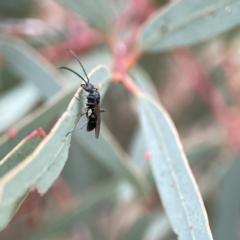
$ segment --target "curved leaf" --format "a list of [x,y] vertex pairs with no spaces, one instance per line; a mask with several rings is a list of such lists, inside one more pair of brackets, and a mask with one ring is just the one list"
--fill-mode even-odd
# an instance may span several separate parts
[[[67,110],[60,118],[46,138],[42,141],[35,151],[14,168],[2,176],[0,180],[0,208],[5,209],[15,205],[20,198],[31,188],[37,188],[41,193],[45,193],[60,173],[67,159],[70,143],[71,135],[65,135],[73,129],[79,120],[81,112],[85,106],[83,99],[84,98],[84,91],[80,88],[79,88],[69,105]],[[92,70],[90,77],[91,80],[91,75],[96,74],[99,68]],[[82,100],[78,101],[75,96],[76,96]],[[0,228],[4,227],[5,223]],[[100,79],[101,76],[97,75]]]
[[41,126],[44,130],[48,129],[50,123],[54,121],[66,108],[69,102],[76,91],[77,87],[79,86],[79,82],[58,93],[41,107],[40,109],[37,109],[26,117],[24,118],[15,125],[14,128],[17,132],[17,136],[11,140],[7,135],[3,135],[0,139],[0,160],[25,137],[32,131],[37,128]]
[[[42,94],[46,98],[50,98],[54,94],[61,89],[59,82],[61,81],[63,84],[65,80],[60,76],[56,74],[55,69],[52,68],[47,61],[40,57],[34,49],[29,46],[24,42],[17,39],[7,38],[0,36],[0,50],[3,54],[8,64],[11,66],[11,70],[21,77],[23,80],[27,80],[32,82],[38,87]],[[55,80],[58,79],[58,81]]]
[[98,29],[105,31],[109,30],[112,24],[114,16],[113,13],[113,9],[111,8],[111,4],[109,1],[105,0],[80,0],[82,1],[74,0],[62,0],[63,3],[72,10],[82,16],[89,24]]
[[[67,105],[76,91],[76,89],[80,84],[79,82],[65,89],[57,94],[49,101],[39,109],[35,111],[18,123],[14,128],[17,132],[17,138],[11,139],[6,135],[0,138],[0,160],[14,147],[25,137],[32,131],[37,128],[41,126],[44,130],[48,130],[49,124],[53,121],[66,109]],[[109,85],[110,81],[110,73],[107,67],[101,66],[96,67],[97,71],[92,73],[91,77],[91,81],[96,87],[100,81],[102,85],[100,92],[102,96],[106,91]]]
[[143,196],[147,195],[151,189],[151,187],[143,173],[137,169],[135,165],[132,164],[128,156],[121,148],[117,142],[102,122],[100,136],[98,140],[95,139],[94,134],[90,134],[89,132],[84,131],[77,135],[76,134],[76,139],[80,145],[84,146],[95,158],[109,170],[114,174],[120,178],[128,181],[134,186],[137,192]]
[[158,97],[158,95],[153,83],[152,82],[149,75],[148,74],[144,69],[137,65],[132,68],[131,68],[129,73],[133,79],[134,81],[142,92],[146,93],[156,98]]
[[183,0],[168,6],[165,10],[161,10],[146,23],[141,32],[139,42],[139,48],[143,51],[160,51],[186,45],[194,44],[212,37],[238,25],[240,21],[239,15],[240,1],[234,0],[197,0],[193,1],[189,0]]
[[37,88],[32,83],[28,82],[19,85],[9,91],[0,97],[0,132],[2,132],[6,130],[10,127],[29,112],[39,101],[40,99],[40,94]]
[[80,204],[71,212],[63,215],[54,221],[52,221],[48,224],[37,231],[31,235],[25,238],[25,240],[41,240],[60,232],[64,231],[75,225],[84,223],[93,216],[94,208],[97,204],[100,204],[106,201],[110,201],[115,198],[118,191],[117,185],[117,181],[115,179],[111,179],[104,182],[102,182],[96,186],[94,186],[89,189],[82,195],[81,200],[79,200]]
[[176,131],[168,115],[158,103],[148,97],[143,95],[139,95],[138,98],[141,108],[140,118],[147,143],[152,155],[150,161],[157,188],[161,197],[163,205],[173,228],[174,232],[178,235],[178,239],[181,240],[195,239],[202,240],[212,239],[212,238],[205,209],[198,189],[191,172]]
[[[31,154],[43,139],[44,135],[42,134],[42,130],[37,130],[33,133],[29,135],[34,135],[30,138],[26,138],[19,143],[5,158],[1,160],[0,165],[0,181],[1,183],[1,178],[23,161],[25,158]],[[0,203],[0,230],[9,221],[13,215],[17,210],[21,203],[29,192],[27,189],[21,196],[17,198],[17,201],[13,204],[5,205],[1,205]],[[3,188],[3,186],[0,182],[0,195],[2,194]]]

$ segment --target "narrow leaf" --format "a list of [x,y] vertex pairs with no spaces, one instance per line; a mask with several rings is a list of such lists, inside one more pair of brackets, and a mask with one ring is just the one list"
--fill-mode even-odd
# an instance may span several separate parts
[[149,75],[148,74],[144,69],[137,65],[130,69],[130,75],[141,91],[157,98],[158,95],[155,87],[151,80]]
[[140,34],[139,47],[142,51],[160,51],[186,45],[194,44],[212,37],[236,26],[240,23],[239,13],[240,1],[234,0],[197,0],[193,1],[189,0],[182,0],[172,4],[163,10],[162,9],[153,16],[146,24],[143,28]]
[[[64,83],[64,79],[57,75],[55,69],[45,60],[38,55],[37,52],[23,41],[12,38],[6,38],[0,35],[0,49],[3,54],[5,59],[11,68],[11,71],[15,72],[15,74],[21,77],[21,79],[33,82],[39,89],[42,94],[45,98],[49,98],[58,91],[59,91],[61,87],[59,82]],[[55,80],[58,79],[58,81]]]
[[36,87],[31,83],[27,83],[21,84],[12,89],[0,97],[0,132],[6,131],[9,128],[20,119],[24,116],[39,102],[40,98],[40,93]]
[[117,176],[122,179],[129,181],[135,188],[138,193],[143,196],[147,196],[151,188],[146,178],[142,172],[133,164],[132,164],[130,159],[111,134],[105,125],[102,122],[101,127],[101,131],[100,136],[98,140],[95,139],[94,134],[90,134],[89,132],[83,131],[79,134],[76,135],[76,139],[80,145],[84,146],[98,161],[110,171]]
[[[1,178],[5,175],[10,171],[19,165],[25,158],[31,154],[43,139],[44,135],[43,130],[39,129],[30,134],[31,138],[28,137],[21,141],[5,158],[1,160],[0,165],[0,181],[1,183]],[[6,205],[1,205],[0,203],[0,228],[2,228],[11,218],[15,213],[19,207],[22,201],[24,200],[28,193],[28,189],[27,191],[17,198],[17,200],[14,204]],[[3,190],[3,186],[0,182],[0,196]]]
[[49,126],[66,108],[69,102],[76,91],[76,90],[79,85],[79,82],[67,88],[55,95],[52,99],[47,102],[41,107],[30,114],[17,123],[13,128],[17,131],[17,135],[14,139],[10,139],[6,134],[0,138],[0,160],[25,137],[32,131],[37,128],[41,126],[45,131],[49,128]]
[[239,182],[240,178],[239,176],[240,166],[239,155],[235,155],[232,161],[230,168],[222,180],[220,184],[219,192],[215,207],[216,216],[215,220],[215,224],[213,226],[213,232],[214,238],[218,240],[233,239],[239,239],[237,232],[238,228],[236,224],[239,219],[239,210],[238,212],[239,206],[240,197],[239,188]]
[[129,229],[125,229],[121,232],[121,236],[116,239],[118,240],[128,240],[139,239],[143,239],[144,234],[147,229],[149,225],[149,224],[153,218],[153,215],[149,214],[151,213],[142,213],[130,226],[129,224]]
[[[1,194],[0,195],[0,205],[3,209],[7,206],[14,206],[20,197],[24,195],[30,188],[37,188],[41,193],[45,193],[60,173],[66,161],[70,144],[71,135],[65,135],[73,129],[79,120],[81,112],[85,106],[83,101],[84,93],[81,88],[79,88],[69,105],[68,109],[63,114],[46,138],[44,139],[33,153],[0,179]],[[90,79],[92,74],[99,69],[94,69],[90,75]],[[76,97],[80,98],[81,102],[77,100]],[[4,224],[0,227],[3,228]]]
[[63,3],[72,10],[80,15],[92,26],[100,30],[106,31],[110,29],[112,22],[114,18],[113,11],[110,1],[106,0],[80,0],[82,1],[74,0],[62,0]]
[[150,160],[151,165],[154,176],[159,194],[161,196],[162,202],[171,224],[174,231],[178,236],[179,240],[197,239],[202,240],[213,239],[209,227],[206,212],[197,186],[195,182],[184,153],[175,128],[170,118],[160,105],[148,97],[143,95],[139,95],[138,98],[141,109],[140,119],[148,146],[152,156]]
[[32,235],[27,237],[26,240],[41,240],[51,236],[56,233],[58,233],[68,229],[72,226],[79,224],[86,223],[91,216],[94,212],[96,205],[106,202],[107,200],[111,200],[116,197],[117,191],[118,193],[118,188],[116,187],[117,183],[116,179],[112,179],[91,188],[87,190],[87,192],[83,194],[80,201],[78,201],[80,204],[74,211],[64,215],[55,220],[53,220],[48,224],[40,229]]

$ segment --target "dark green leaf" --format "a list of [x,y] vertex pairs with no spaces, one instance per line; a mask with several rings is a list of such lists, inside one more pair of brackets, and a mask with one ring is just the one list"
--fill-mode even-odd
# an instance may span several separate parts
[[62,0],[63,3],[72,10],[77,13],[81,16],[85,18],[88,23],[99,30],[106,31],[110,29],[114,19],[113,8],[112,10],[111,2],[107,0],[80,0],[82,1],[74,0]]
[[139,42],[139,48],[143,51],[160,51],[186,45],[194,44],[207,39],[230,29],[236,26],[240,23],[239,13],[240,1],[234,0],[197,0],[193,1],[189,0],[182,0],[168,6],[163,11],[162,9],[146,23],[141,32]]

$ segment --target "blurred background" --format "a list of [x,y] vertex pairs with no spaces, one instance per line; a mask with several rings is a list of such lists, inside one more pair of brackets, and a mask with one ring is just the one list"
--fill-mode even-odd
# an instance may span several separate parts
[[[145,22],[154,12],[163,8],[172,1],[164,0],[128,0],[96,1],[10,0],[0,2],[0,160],[23,138],[17,134],[19,130],[24,129],[25,137],[35,129],[41,126],[47,134],[66,108],[73,95],[69,89],[77,89],[81,81],[73,74],[56,69],[60,66],[67,66],[84,75],[77,62],[66,49],[70,48],[77,54],[88,72],[99,64],[105,64],[112,68],[119,68],[120,62],[134,47],[140,29]],[[202,194],[207,210],[211,228],[215,239],[234,240],[240,239],[239,226],[240,191],[237,187],[240,180],[239,142],[240,138],[239,117],[240,95],[240,29],[238,25],[233,29],[197,45],[156,53],[143,53],[130,71],[131,76],[147,79],[176,125],[187,157]],[[131,94],[121,83],[113,81],[100,105],[107,111],[102,115],[103,121],[111,133],[122,158],[127,153],[132,161],[140,170],[145,172],[153,190],[148,199],[141,199],[135,192],[131,185],[122,178],[117,177],[99,161],[94,149],[98,142],[94,140],[94,133],[76,132],[74,136],[79,134],[93,139],[92,148],[86,147],[83,142],[73,137],[68,160],[60,176],[48,192],[42,197],[35,191],[30,193],[6,229],[0,232],[0,239],[6,240],[35,239],[89,240],[96,239],[140,239],[165,240],[178,239],[172,231],[155,190],[154,181],[147,161],[151,155],[142,140],[138,125],[136,104]],[[81,119],[79,127],[85,121]]]

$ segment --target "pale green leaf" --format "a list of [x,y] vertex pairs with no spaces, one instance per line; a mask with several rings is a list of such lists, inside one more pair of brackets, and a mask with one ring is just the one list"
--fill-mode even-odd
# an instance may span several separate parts
[[26,83],[18,85],[14,88],[8,91],[0,97],[0,132],[3,132],[10,128],[11,126],[24,116],[39,102],[40,98],[40,93],[36,87],[32,83],[28,82],[26,82]]
[[142,92],[146,93],[156,98],[158,97],[158,95],[155,87],[151,80],[149,75],[148,74],[144,69],[137,65],[132,68],[131,68],[129,73],[132,78]]
[[146,213],[142,213],[133,223],[128,226],[128,229],[123,229],[125,230],[121,231],[121,236],[116,239],[118,240],[132,240],[143,239],[144,234],[147,229],[149,225],[149,224],[153,218],[153,214],[148,213],[144,212]]
[[203,202],[193,176],[191,172],[176,131],[171,120],[168,115],[160,105],[149,97],[143,95],[139,95],[138,98],[140,106],[140,118],[147,144],[152,156],[150,161],[156,184],[159,194],[162,200],[163,205],[172,227],[174,231],[178,236],[179,240],[191,240],[195,239],[202,240],[212,239],[207,217]]
[[164,9],[159,10],[145,25],[140,33],[139,48],[143,51],[160,51],[177,47],[198,43],[230,29],[236,26],[240,23],[239,12],[240,4],[240,0],[197,0],[193,1],[189,0],[182,0],[174,3]]
[[[40,193],[45,193],[60,173],[67,159],[68,151],[70,144],[71,135],[65,135],[73,129],[79,120],[81,112],[85,106],[83,99],[85,99],[84,94],[81,88],[79,88],[69,105],[67,111],[62,115],[46,138],[42,141],[35,151],[14,168],[3,176],[0,180],[0,187],[1,191],[0,196],[0,208],[4,209],[9,208],[15,205],[19,198],[23,196],[30,188],[37,188]],[[97,74],[99,68],[95,68],[90,75],[90,79],[91,81],[91,75]],[[99,79],[104,76],[98,75]],[[75,98],[77,97],[81,100],[79,101]],[[0,228],[4,227],[6,223],[4,224]]]
[[229,170],[221,181],[219,190],[218,199],[214,207],[216,212],[216,216],[215,223],[213,227],[213,232],[214,238],[218,240],[233,239],[238,239],[238,235],[236,229],[236,223],[239,219],[239,207],[240,197],[239,186],[240,174],[239,176],[240,166],[239,155],[235,155],[234,158]]
[[[14,128],[17,132],[17,138],[11,139],[6,135],[0,138],[0,159],[2,158],[25,137],[32,131],[37,128],[41,127],[45,130],[47,130],[50,123],[56,119],[66,108],[68,103],[71,99],[80,83],[78,82],[69,87],[65,88],[60,92],[54,96],[51,100],[46,103],[39,109],[35,111],[14,126]],[[100,82],[102,83],[102,88],[100,91],[102,98],[109,85],[111,76],[109,70],[105,67],[99,65],[97,72],[92,74],[91,78],[91,82],[97,87]]]
[[[31,138],[22,140],[5,158],[1,160],[0,165],[0,181],[1,183],[1,178],[13,169],[18,165],[28,156],[32,153],[42,140],[44,138],[40,135],[36,135],[36,136]],[[14,204],[6,205],[1,205],[0,203],[0,228],[2,228],[11,218],[15,213],[19,207],[21,203],[25,198],[27,195],[29,190],[24,191],[22,195],[18,197]],[[3,186],[0,182],[0,196],[3,190]]]
[[[64,79],[59,75],[56,74],[56,71],[45,59],[41,58],[39,54],[32,48],[24,42],[20,40],[12,38],[6,38],[0,35],[0,50],[8,64],[12,72],[19,76],[24,80],[30,81],[34,83],[38,87],[42,94],[46,98],[50,98],[54,94],[61,89],[60,82],[64,84]],[[55,80],[58,79],[58,81]]]
[[84,146],[98,161],[110,171],[117,176],[122,179],[129,181],[135,188],[138,193],[146,197],[151,188],[146,178],[142,172],[133,164],[128,156],[120,146],[103,123],[101,123],[101,131],[99,139],[95,139],[94,133],[90,133],[85,131],[81,131],[80,133],[76,134],[76,141],[78,141],[80,145]]
[[114,16],[112,7],[112,3],[108,0],[80,0],[82,1],[76,0],[62,0],[63,3],[72,10],[77,13],[81,16],[92,26],[100,30],[105,31],[109,30],[110,29],[114,19]]
[[49,129],[49,124],[59,117],[62,112],[64,111],[79,85],[79,83],[77,83],[64,89],[58,93],[47,102],[39,109],[36,110],[20,121],[13,127],[17,131],[17,135],[14,139],[10,139],[7,135],[3,135],[0,139],[0,160],[25,137],[29,134],[36,128],[41,127],[45,130]]
[[57,219],[53,220],[48,224],[43,227],[33,234],[27,237],[26,240],[41,240],[53,235],[53,234],[60,233],[65,230],[69,229],[72,226],[79,224],[86,223],[94,212],[94,208],[98,204],[104,203],[105,201],[114,199],[119,188],[116,187],[117,183],[116,179],[112,179],[103,183],[103,182],[89,189],[83,194],[78,202],[81,203],[72,212],[63,215]]

